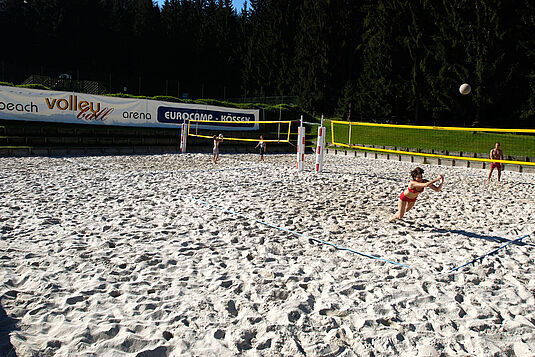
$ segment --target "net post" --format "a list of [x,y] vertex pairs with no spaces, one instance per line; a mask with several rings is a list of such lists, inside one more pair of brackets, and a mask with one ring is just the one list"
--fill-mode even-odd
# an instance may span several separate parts
[[180,153],[186,153],[186,145],[188,133],[188,130],[186,122],[184,121],[181,126],[181,130],[180,149]]
[[298,129],[298,133],[297,154],[297,170],[299,171],[303,171],[304,154],[305,148],[305,128],[303,125],[303,117],[301,114],[300,126]]
[[318,129],[318,134],[316,150],[316,158],[315,171],[316,173],[321,172],[322,172],[323,166],[323,159],[325,147],[325,127],[323,126],[324,120],[324,118],[322,114],[321,120],[321,124],[319,128]]

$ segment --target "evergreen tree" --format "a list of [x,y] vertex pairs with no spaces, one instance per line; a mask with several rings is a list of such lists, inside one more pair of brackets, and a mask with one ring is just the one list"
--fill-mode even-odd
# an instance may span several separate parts
[[310,0],[304,0],[299,20],[299,29],[296,41],[296,70],[297,74],[294,86],[294,92],[299,93],[301,105],[310,110],[317,110],[321,113],[327,111],[327,104],[326,95],[329,71],[329,47],[327,34],[328,30],[327,26],[329,21],[327,9],[328,4],[327,0],[314,1]]
[[535,127],[535,69],[533,65],[535,62],[535,39],[533,35],[535,32],[535,2],[528,0],[523,1],[519,1],[520,5],[516,9],[513,19],[519,19],[514,24],[514,31],[512,31],[508,41],[516,45],[516,51],[518,62],[513,80],[514,86],[511,91],[512,95],[518,99],[519,105],[519,110],[514,112],[519,127]]
[[236,15],[230,0],[221,0],[217,2],[214,0],[209,0],[205,9],[201,37],[201,41],[205,46],[201,55],[204,60],[202,70],[205,82],[209,83],[212,90],[212,97],[223,97],[223,93],[227,86],[239,84],[238,59],[235,54],[238,38],[238,25]]
[[431,3],[430,15],[436,24],[436,29],[432,33],[433,43],[429,50],[432,57],[430,64],[433,68],[433,72],[428,79],[430,84],[430,95],[434,102],[430,104],[430,111],[435,122],[441,125],[466,125],[472,123],[474,106],[470,96],[461,96],[458,90],[461,83],[468,82],[472,83],[470,63],[466,59],[466,50],[463,32],[468,25],[460,12],[461,6],[454,1],[442,0],[444,1]]
[[473,6],[472,11],[474,20],[471,26],[473,30],[469,32],[469,41],[467,45],[467,57],[472,63],[474,72],[475,88],[473,95],[476,107],[475,120],[481,124],[495,126],[503,114],[500,102],[506,98],[506,92],[511,80],[512,61],[508,57],[507,49],[509,46],[504,41],[507,29],[502,26],[504,20],[510,17],[510,5],[505,6],[501,0],[477,0],[473,2],[464,2],[464,6]]
[[394,115],[404,115],[405,106],[401,103],[406,103],[407,89],[406,79],[401,74],[407,71],[409,64],[403,50],[400,32],[403,28],[402,23],[404,19],[400,15],[402,8],[397,0],[369,1],[364,8],[366,15],[363,26],[363,38],[361,47],[362,59],[362,71],[359,77],[354,109],[364,121],[390,121]]
[[[505,5],[500,1],[475,1],[458,0],[454,1],[442,1],[435,10],[438,27],[434,37],[435,44],[433,53],[439,70],[439,76],[433,87],[433,93],[443,108],[436,108],[444,120],[448,115],[452,121],[465,125],[478,125],[497,126],[505,118],[511,119],[511,105],[518,100],[513,96],[515,84],[514,79],[518,61],[518,51],[515,47],[517,42],[512,35],[516,20],[515,7],[509,4]],[[462,82],[468,82],[472,87],[471,96],[460,96],[457,90]]]

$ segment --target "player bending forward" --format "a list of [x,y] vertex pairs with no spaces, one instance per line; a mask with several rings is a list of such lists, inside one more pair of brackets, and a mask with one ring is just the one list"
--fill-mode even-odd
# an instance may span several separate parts
[[[398,202],[398,212],[390,218],[390,222],[403,218],[404,214],[411,209],[414,205],[419,194],[423,192],[424,188],[428,187],[437,192],[441,190],[444,182],[444,178],[443,175],[439,175],[437,178],[431,181],[425,180],[423,178],[423,169],[418,167],[411,171],[411,175],[412,179],[409,183],[408,188],[400,194]],[[441,181],[439,185],[435,187],[434,183],[439,182],[437,181]]]

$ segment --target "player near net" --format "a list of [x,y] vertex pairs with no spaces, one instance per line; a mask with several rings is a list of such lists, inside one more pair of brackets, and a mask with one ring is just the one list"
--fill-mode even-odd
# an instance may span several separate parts
[[222,141],[223,143],[223,135],[221,134],[219,134],[219,136],[214,135],[213,137],[213,141],[214,145],[213,148],[213,163],[217,163],[217,161],[219,157],[219,145]]
[[[443,185],[444,181],[443,175],[439,175],[436,179],[430,181],[423,179],[423,169],[416,167],[411,173],[412,180],[409,182],[408,187],[400,194],[398,202],[398,212],[392,216],[389,221],[392,222],[403,217],[405,213],[413,207],[419,194],[427,187],[431,188],[432,190],[436,192],[440,191]],[[437,186],[433,185],[440,180],[440,184]]]
[[255,149],[258,149],[260,157],[260,161],[264,161],[264,155],[266,151],[266,144],[264,140],[263,135],[260,135],[260,139],[258,143],[255,147]]
[[[255,150],[257,148],[260,155],[260,160],[264,162],[264,156],[267,150],[267,143],[290,143],[292,125],[292,121],[231,121],[209,120],[188,120],[187,132],[187,136],[209,139],[213,141],[213,162],[218,163],[220,145],[223,141],[223,134],[213,135],[213,131],[215,126],[231,131],[232,136],[225,136],[224,140],[234,142],[256,142]],[[251,131],[261,132],[255,135],[259,135],[261,139],[251,138]]]
[[[500,148],[500,143],[496,142],[494,148],[490,150],[490,152],[489,156],[491,160],[503,160],[503,153],[501,149]],[[490,181],[494,168],[498,169],[497,170],[498,181],[500,181],[501,177],[501,172],[503,168],[503,164],[496,162],[491,162],[490,170],[487,181]]]

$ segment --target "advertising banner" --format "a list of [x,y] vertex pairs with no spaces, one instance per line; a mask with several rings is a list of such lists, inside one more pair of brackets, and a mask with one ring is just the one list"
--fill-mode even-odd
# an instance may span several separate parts
[[53,91],[3,86],[0,86],[0,119],[85,124],[174,128],[179,128],[184,121],[193,120],[230,121],[234,123],[206,123],[197,125],[199,129],[238,130],[258,130],[258,123],[239,123],[246,121],[259,121],[259,111],[206,105],[168,102],[144,99],[109,97],[81,93]]

